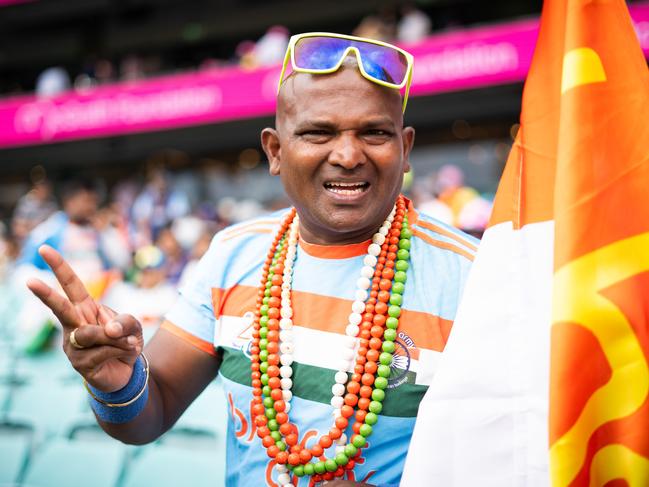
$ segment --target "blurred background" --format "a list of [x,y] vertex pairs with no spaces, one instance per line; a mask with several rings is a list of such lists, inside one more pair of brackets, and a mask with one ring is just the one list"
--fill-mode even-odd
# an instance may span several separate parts
[[[492,198],[517,130],[523,84],[536,39],[542,0],[422,0],[418,1],[332,0],[318,2],[291,0],[0,0],[0,485],[85,486],[91,474],[93,485],[120,486],[223,485],[223,448],[227,425],[238,421],[215,381],[174,428],[155,444],[139,448],[120,445],[97,430],[79,380],[60,351],[61,339],[55,320],[24,290],[25,277],[36,275],[51,283],[53,278],[35,250],[46,242],[62,251],[97,299],[120,311],[134,314],[144,325],[147,339],[154,333],[183,280],[187,279],[215,232],[228,225],[287,206],[279,180],[270,177],[259,143],[260,129],[273,124],[276,85],[289,35],[309,31],[332,31],[394,42],[415,54],[414,80],[405,120],[418,131],[404,190],[420,210],[480,237],[490,216]],[[649,48],[649,2],[628,2],[644,52]]]

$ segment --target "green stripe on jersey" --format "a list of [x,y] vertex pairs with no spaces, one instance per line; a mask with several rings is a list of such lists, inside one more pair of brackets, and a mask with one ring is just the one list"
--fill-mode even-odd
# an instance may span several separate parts
[[[302,364],[294,362],[292,366],[293,370],[293,386],[292,391],[295,396],[304,399],[322,403],[329,404],[332,396],[331,389],[334,381],[335,370]],[[414,384],[414,372],[408,372],[398,387],[391,389],[386,389],[386,394],[381,415],[399,417],[413,417],[417,415],[418,407],[428,387]],[[251,388],[250,365],[250,359],[240,350],[227,347],[218,347],[223,354],[223,360],[219,371],[225,378]]]

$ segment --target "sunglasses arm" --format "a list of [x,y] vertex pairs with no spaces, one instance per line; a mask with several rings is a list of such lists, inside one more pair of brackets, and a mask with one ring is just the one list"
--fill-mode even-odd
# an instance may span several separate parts
[[291,50],[290,46],[286,51],[285,59],[284,60],[283,65],[279,78],[277,90],[277,94],[279,94],[282,84],[285,72],[286,72],[287,67],[290,60]]
[[410,88],[412,80],[412,73],[413,71],[412,66],[408,73],[407,83],[406,84],[403,102],[403,111],[405,114],[405,111],[408,99],[409,93]]

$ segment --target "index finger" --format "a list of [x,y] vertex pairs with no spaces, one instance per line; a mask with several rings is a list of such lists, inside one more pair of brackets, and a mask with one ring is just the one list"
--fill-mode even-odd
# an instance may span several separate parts
[[44,304],[50,308],[64,328],[77,328],[81,323],[73,305],[66,299],[45,283],[37,279],[31,279],[27,281],[27,286]]
[[56,250],[46,244],[39,248],[38,252],[52,270],[66,295],[73,304],[80,304],[90,297],[85,287],[81,281],[70,266]]

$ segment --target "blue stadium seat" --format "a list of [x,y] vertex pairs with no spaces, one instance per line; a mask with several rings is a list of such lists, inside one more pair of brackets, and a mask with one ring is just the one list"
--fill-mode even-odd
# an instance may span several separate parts
[[226,436],[228,421],[228,410],[227,401],[221,385],[215,382],[208,386],[194,402],[189,407],[184,413],[175,425],[174,429],[183,429],[203,431],[211,433],[220,440],[224,440]]
[[13,374],[18,381],[42,381],[46,380],[50,381],[74,379],[79,376],[70,364],[66,356],[61,349],[57,348],[44,351],[34,355],[25,355],[21,354],[15,357],[15,361]]
[[5,428],[0,428],[0,485],[17,485],[20,479],[20,476],[28,460],[30,445],[30,436],[23,431],[11,431]]
[[10,394],[11,389],[9,385],[0,383],[0,422],[4,421],[5,416],[7,412],[8,406],[9,408]]
[[123,487],[176,487],[180,486],[203,487],[220,487],[225,485],[224,476],[224,452],[217,450],[193,450],[186,448],[178,448],[157,444],[146,450],[133,463],[126,473]]
[[86,393],[79,379],[73,382],[53,381],[40,381],[14,385],[11,394],[6,419],[13,424],[21,424],[29,426],[35,430],[40,436],[45,437],[61,434],[66,427],[83,412],[83,408],[86,401]]
[[13,380],[14,368],[15,363],[13,349],[12,345],[8,343],[0,343],[0,384],[9,383]]
[[5,278],[0,284],[0,344],[6,344],[13,345],[15,341],[15,337],[17,328],[16,324],[22,305],[23,295],[10,280]]
[[66,439],[62,438],[56,438],[49,441],[35,452],[23,480],[23,485],[31,487],[115,487],[120,477],[124,462],[124,451],[120,444],[99,443]]

